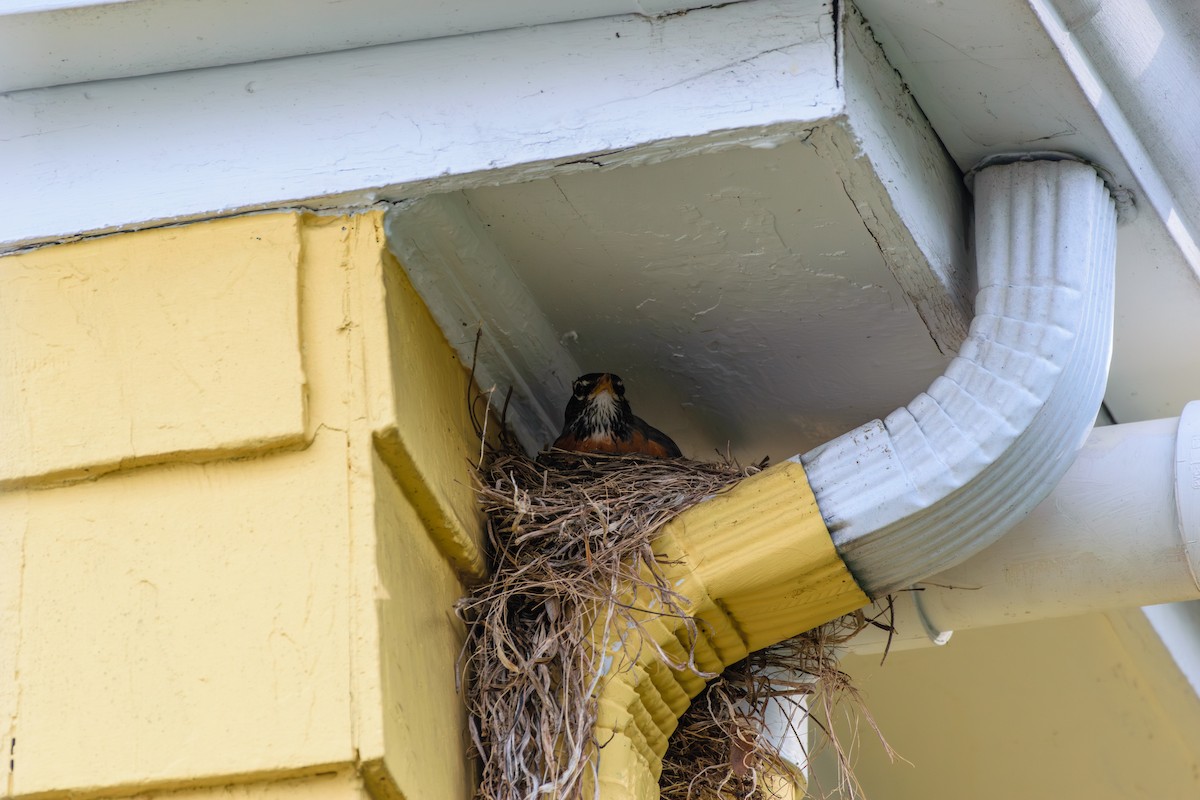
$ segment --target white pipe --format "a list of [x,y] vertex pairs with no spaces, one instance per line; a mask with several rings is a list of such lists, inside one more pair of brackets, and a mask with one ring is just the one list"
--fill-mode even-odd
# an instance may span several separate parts
[[[756,670],[760,677],[770,676],[770,697],[762,701],[761,716],[757,718],[757,731],[779,755],[782,762],[793,770],[798,777],[806,778],[808,773],[811,726],[809,722],[809,701],[807,696],[799,691],[800,687],[812,683],[813,677],[800,671],[777,668]],[[739,710],[755,719],[749,703],[744,700],[738,702]]]
[[880,597],[958,563],[999,538],[1041,501],[1066,471],[1087,436],[1104,391],[1111,344],[1116,215],[1112,198],[1094,169],[1080,162],[1038,160],[987,166],[975,176],[977,265],[980,287],[969,335],[947,372],[907,406],[801,456],[819,506],[840,555],[869,597]]
[[[893,650],[924,644],[942,644],[957,630],[1200,598],[1200,428],[1200,402],[1189,403],[1180,418],[1103,427],[1094,430],[1077,460],[1052,493],[1023,521],[999,541],[959,565],[931,577],[897,597]],[[857,636],[848,649],[857,652],[881,652],[887,637],[877,630]]]

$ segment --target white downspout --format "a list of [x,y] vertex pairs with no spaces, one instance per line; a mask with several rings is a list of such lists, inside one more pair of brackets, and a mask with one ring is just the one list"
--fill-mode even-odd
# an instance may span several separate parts
[[933,576],[895,597],[895,635],[890,638],[878,630],[867,630],[849,644],[850,651],[864,653],[929,644],[944,644],[955,630],[1173,602],[1200,598],[1200,401],[1185,407],[1182,417],[1096,428],[1076,461],[1051,494],[1006,536],[961,564]]
[[1105,387],[1111,346],[1116,214],[1112,197],[1093,167],[1073,160],[1035,160],[987,166],[974,177],[978,287],[975,316],[966,341],[944,375],[908,405],[800,457],[836,548],[865,592],[876,599],[957,564],[998,539],[1031,511],[1063,476],[1090,431]]
[[[867,595],[877,599],[963,561],[1004,535],[1046,497],[1073,462],[1090,430],[1103,395],[1111,349],[1116,213],[1113,198],[1092,166],[1061,160],[1020,160],[979,169],[974,180],[978,290],[975,315],[964,345],[943,376],[906,406],[799,457],[840,556]],[[802,705],[782,705],[769,711],[765,732],[797,771],[806,772],[807,721]],[[918,592],[901,592],[911,609],[903,625],[922,634],[929,617],[910,605]],[[868,652],[882,647],[883,637],[857,636],[851,646]]]

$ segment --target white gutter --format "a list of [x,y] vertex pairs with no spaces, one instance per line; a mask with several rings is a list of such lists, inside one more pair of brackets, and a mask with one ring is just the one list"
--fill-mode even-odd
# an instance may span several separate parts
[[800,457],[835,545],[865,593],[879,598],[957,564],[1001,537],[1039,503],[1065,473],[1088,434],[1103,395],[1111,347],[1116,213],[1111,195],[1094,169],[1075,160],[1037,160],[986,166],[974,176],[978,289],[975,315],[966,341],[946,372],[909,405],[834,440]]
[[1136,2],[1103,2],[1099,0],[1028,0],[1031,7],[1082,89],[1139,185],[1139,196],[1145,207],[1153,209],[1194,271],[1200,272],[1200,246],[1196,232],[1200,221],[1200,170],[1197,166],[1195,124],[1200,117],[1200,95],[1195,90],[1196,75],[1200,75],[1200,44],[1194,34],[1200,21],[1200,6],[1193,0],[1140,0]]
[[[1096,428],[1076,461],[1051,494],[1027,518],[996,543],[957,566],[933,576],[895,598],[895,634],[890,644],[894,650],[924,644],[944,644],[955,630],[1200,598],[1200,402],[1191,402],[1179,419],[1167,419]],[[888,637],[879,631],[868,631],[849,643],[853,652],[881,652]]]

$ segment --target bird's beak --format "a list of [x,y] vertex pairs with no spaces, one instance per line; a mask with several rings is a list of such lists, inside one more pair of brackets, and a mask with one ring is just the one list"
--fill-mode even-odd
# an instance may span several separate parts
[[614,395],[616,394],[610,375],[605,374],[597,381],[596,385],[591,394],[591,397],[596,397],[605,392]]

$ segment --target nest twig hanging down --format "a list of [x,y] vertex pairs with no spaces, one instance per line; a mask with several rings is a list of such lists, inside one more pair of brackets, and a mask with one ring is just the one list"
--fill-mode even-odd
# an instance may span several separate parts
[[[803,743],[809,739],[799,727],[806,720],[818,726],[836,762],[837,796],[849,799],[864,796],[854,775],[850,758],[853,742],[843,742],[832,723],[839,705],[862,718],[880,739],[888,755],[893,755],[848,677],[838,666],[837,649],[868,626],[890,627],[858,611],[754,653],[728,667],[695,698],[670,740],[660,781],[661,800],[762,800],[789,795],[772,779],[788,775],[792,768],[777,743],[765,734],[769,729]],[[791,757],[810,762],[819,749],[804,744]]]
[[578,798],[596,743],[591,739],[597,713],[595,693],[600,676],[600,656],[591,646],[593,630],[638,625],[636,610],[622,604],[630,586],[647,588],[662,600],[662,614],[679,615],[680,598],[669,588],[650,546],[655,533],[676,514],[758,469],[680,460],[564,455],[536,463],[519,452],[489,452],[480,471],[479,495],[485,508],[493,566],[492,580],[457,605],[469,629],[459,673],[467,678],[465,694],[474,744],[482,763],[480,800],[532,800],[536,798]]

